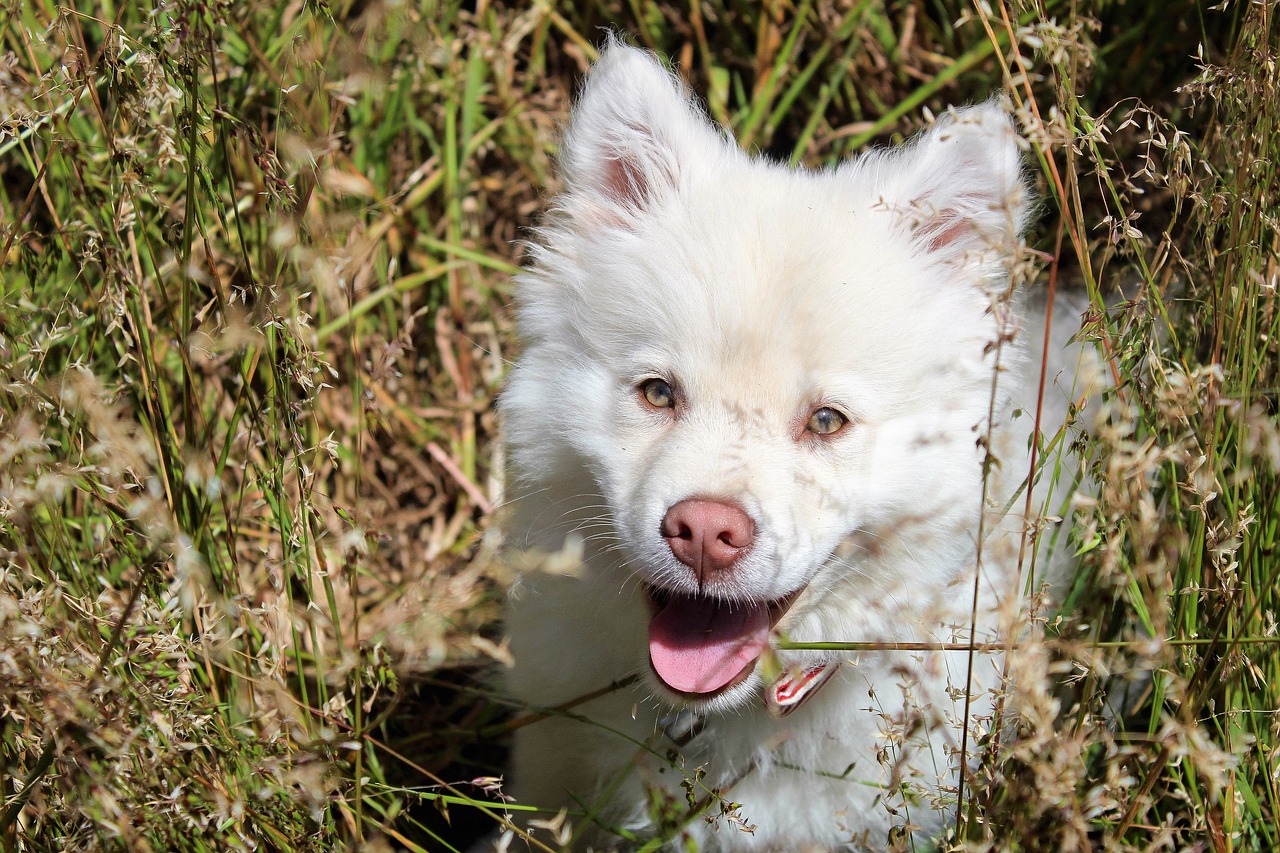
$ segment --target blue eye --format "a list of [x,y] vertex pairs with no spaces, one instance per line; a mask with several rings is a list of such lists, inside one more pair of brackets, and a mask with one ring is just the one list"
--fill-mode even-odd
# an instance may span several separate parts
[[812,413],[806,425],[806,430],[817,435],[824,436],[835,434],[841,430],[848,422],[847,418],[835,409],[828,407],[820,407]]
[[675,405],[674,393],[670,384],[662,379],[653,378],[646,380],[639,385],[638,389],[646,403],[655,408],[662,409],[673,409]]

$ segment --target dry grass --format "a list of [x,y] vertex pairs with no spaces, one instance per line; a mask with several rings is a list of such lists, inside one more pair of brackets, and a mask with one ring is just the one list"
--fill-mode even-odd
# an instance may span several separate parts
[[499,487],[491,405],[513,346],[506,305],[523,229],[536,221],[571,94],[606,24],[675,59],[715,116],[749,144],[784,159],[823,164],[918,125],[921,110],[1009,92],[1036,147],[1047,203],[1034,243],[1053,257],[1041,279],[1088,289],[1094,305],[1082,332],[1104,352],[1115,381],[1082,448],[1097,486],[1076,522],[1082,568],[1066,612],[1010,663],[1019,692],[1006,710],[1014,724],[969,786],[957,843],[976,849],[1277,849],[1280,793],[1277,323],[1280,101],[1273,3],[1178,4],[882,2],[497,4],[94,2],[7,0],[0,5],[0,841],[3,849],[330,849],[347,844],[449,850],[494,824],[504,706],[488,699],[475,674],[504,655],[495,623],[504,579],[484,540]]

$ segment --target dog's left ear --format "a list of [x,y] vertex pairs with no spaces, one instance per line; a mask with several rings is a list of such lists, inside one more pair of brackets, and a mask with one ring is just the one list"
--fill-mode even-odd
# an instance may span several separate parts
[[684,88],[649,52],[627,46],[611,36],[593,69],[573,113],[560,155],[561,172],[570,193],[563,201],[571,211],[626,227],[636,215],[652,210],[680,188],[692,172],[736,149],[724,140]]
[[1029,217],[1031,195],[1023,179],[1018,137],[1011,119],[996,103],[990,103],[948,112],[909,143],[888,156],[889,162],[880,172],[884,199],[927,252],[964,265],[1006,261],[1012,254]]

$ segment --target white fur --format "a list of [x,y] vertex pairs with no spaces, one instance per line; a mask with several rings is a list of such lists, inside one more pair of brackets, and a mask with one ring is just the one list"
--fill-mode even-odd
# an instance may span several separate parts
[[[513,665],[507,690],[528,709],[552,707],[637,672],[641,682],[517,731],[509,790],[521,802],[552,808],[589,803],[601,823],[645,834],[656,831],[649,803],[657,790],[685,802],[680,782],[701,767],[696,796],[718,788],[755,832],[695,818],[682,829],[704,850],[882,849],[894,825],[938,832],[947,814],[930,808],[929,796],[954,784],[968,655],[942,652],[782,652],[782,663],[838,659],[849,661],[809,703],[781,721],[766,715],[761,664],[746,681],[695,708],[705,727],[668,767],[670,743],[658,721],[686,704],[655,680],[648,666],[647,609],[640,582],[693,592],[697,582],[658,533],[666,509],[686,497],[711,495],[737,501],[755,521],[757,541],[736,570],[713,582],[722,598],[770,599],[805,589],[777,629],[794,641],[967,641],[983,494],[982,461],[997,362],[1014,363],[1010,348],[994,346],[1007,330],[1009,263],[1028,210],[1015,132],[1000,108],[988,104],[947,114],[905,147],[866,155],[833,170],[802,172],[748,156],[710,124],[677,82],[649,54],[611,42],[587,80],[561,154],[565,187],[537,238],[531,266],[518,280],[519,332],[527,345],[500,403],[512,473],[506,547],[553,553],[581,544],[581,569],[571,574],[533,572],[521,578],[507,608]],[[1014,549],[987,541],[977,639],[990,639]],[[684,403],[677,418],[644,407],[636,385],[654,375],[678,381]],[[853,417],[849,428],[829,439],[815,441],[802,427],[818,405],[833,405]],[[917,786],[924,798],[910,805],[884,784],[903,778]],[[998,660],[978,657],[979,680],[990,683]],[[1001,505],[1011,486],[995,485],[986,505]],[[1021,477],[1026,467],[1013,458],[1003,466]],[[894,729],[914,727],[910,740],[895,740]]]

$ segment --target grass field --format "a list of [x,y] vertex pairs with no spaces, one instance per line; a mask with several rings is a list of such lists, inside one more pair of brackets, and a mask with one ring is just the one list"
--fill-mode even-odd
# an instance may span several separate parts
[[1030,241],[1042,257],[1030,286],[1086,289],[1093,305],[1080,332],[1104,357],[1114,387],[1057,441],[1079,443],[1097,490],[1075,506],[1080,571],[1062,614],[1045,614],[1041,641],[1010,657],[1018,688],[1002,743],[986,743],[950,845],[973,850],[1280,850],[1280,444],[1277,279],[1280,272],[1280,70],[1275,2],[1064,0],[898,0],[481,2],[0,0],[0,850],[455,850],[499,824],[504,722],[512,712],[483,686],[506,655],[497,621],[508,573],[495,559],[491,520],[502,489],[492,402],[516,350],[507,304],[524,237],[556,184],[553,150],[574,91],[607,27],[672,59],[714,115],[750,148],[814,167],[910,134],[930,111],[1004,92],[1024,126],[1044,204]]

